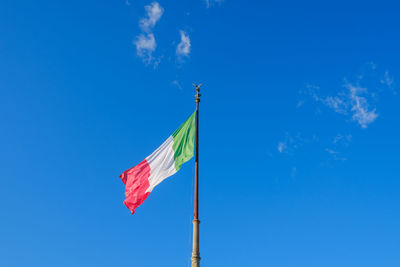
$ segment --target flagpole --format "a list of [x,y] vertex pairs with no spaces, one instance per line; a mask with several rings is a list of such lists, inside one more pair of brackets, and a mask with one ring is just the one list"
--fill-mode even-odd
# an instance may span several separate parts
[[199,189],[199,168],[198,170],[199,164],[199,106],[201,94],[200,93],[200,88],[202,84],[197,85],[193,84],[196,88],[195,103],[196,101],[196,139],[195,162],[195,179],[194,208],[193,231],[193,247],[191,260],[192,262],[192,267],[200,267],[200,263],[199,240],[199,223],[200,225],[198,208],[199,207],[198,203],[199,195],[198,193]]

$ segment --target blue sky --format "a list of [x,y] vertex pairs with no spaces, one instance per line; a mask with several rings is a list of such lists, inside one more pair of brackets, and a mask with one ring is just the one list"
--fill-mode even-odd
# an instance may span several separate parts
[[218,1],[214,0],[170,1],[121,0],[117,1],[22,1],[3,1],[0,5],[0,125],[0,166],[1,174],[0,199],[0,266],[162,266],[190,266],[194,161],[187,162],[178,173],[158,186],[132,217],[124,204],[124,186],[118,177],[125,170],[137,164],[159,146],[193,111],[195,106],[193,82],[203,82],[200,130],[200,206],[202,263],[206,266],[400,266],[400,202],[399,127],[400,33],[399,4],[395,1]]

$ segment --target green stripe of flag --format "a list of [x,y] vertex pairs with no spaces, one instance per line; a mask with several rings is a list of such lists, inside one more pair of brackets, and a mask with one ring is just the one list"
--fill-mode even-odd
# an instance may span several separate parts
[[172,134],[173,140],[174,138],[173,144],[175,168],[177,172],[181,167],[181,165],[190,159],[194,156],[195,129],[195,112]]

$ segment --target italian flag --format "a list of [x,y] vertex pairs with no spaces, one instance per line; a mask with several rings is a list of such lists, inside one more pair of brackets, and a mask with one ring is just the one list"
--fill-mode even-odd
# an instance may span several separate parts
[[153,189],[165,179],[174,174],[181,168],[181,165],[193,157],[194,153],[195,127],[195,111],[161,146],[136,166],[129,169],[123,172],[120,177],[126,188],[125,194],[126,198],[124,204],[134,213],[136,208],[141,205]]

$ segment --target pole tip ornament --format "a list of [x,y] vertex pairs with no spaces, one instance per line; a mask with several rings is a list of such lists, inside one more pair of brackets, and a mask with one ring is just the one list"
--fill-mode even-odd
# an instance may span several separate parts
[[204,84],[200,83],[201,84],[197,85],[193,83],[193,87],[194,85],[196,89],[197,94],[196,92],[195,99],[196,103],[199,103],[200,101],[201,94],[200,93],[200,87]]

